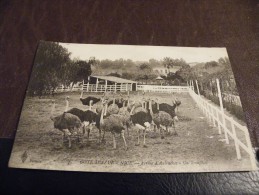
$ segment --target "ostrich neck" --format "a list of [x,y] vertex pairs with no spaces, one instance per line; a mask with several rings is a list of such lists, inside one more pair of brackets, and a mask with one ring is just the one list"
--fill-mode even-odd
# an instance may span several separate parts
[[153,117],[154,114],[152,108],[152,104],[150,100],[149,105],[148,113]]
[[104,109],[105,107],[104,116],[108,115],[107,114],[108,104],[105,104],[105,105]]
[[101,112],[100,121],[101,126],[102,125],[104,121],[103,119],[104,115],[105,108],[104,105]]
[[133,113],[134,108],[135,110],[135,106],[132,106],[132,108],[130,112],[130,115],[134,114]]
[[67,99],[66,102],[65,112],[67,112],[69,107],[69,101]]
[[51,110],[50,116],[51,115],[50,117],[53,118],[54,117],[55,103],[53,103]]

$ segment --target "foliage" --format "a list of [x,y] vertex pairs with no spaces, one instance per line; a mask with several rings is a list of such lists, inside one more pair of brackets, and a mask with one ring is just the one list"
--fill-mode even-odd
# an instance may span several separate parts
[[106,76],[110,76],[121,77],[121,75],[119,73],[115,72],[116,73],[111,73]]
[[[223,107],[228,111],[239,119],[245,121],[245,117],[242,107],[238,105],[236,105],[231,102],[230,102],[223,100]],[[220,104],[218,96],[213,95],[206,93],[203,95],[208,99],[212,101],[214,103],[220,106]]]
[[64,48],[57,43],[49,42],[41,42],[41,44],[39,45],[35,59],[34,65],[31,76],[30,82],[28,88],[28,93],[31,94],[36,94],[34,93],[41,95],[46,91],[54,90],[60,83],[62,78],[63,71],[65,66],[67,66],[70,60],[70,53]]
[[205,69],[216,67],[218,66],[218,63],[215,61],[209,61],[211,62],[206,62],[205,65]]
[[164,66],[165,67],[169,69],[175,66],[179,66],[184,67],[189,66],[182,58],[180,59],[174,59],[169,57],[165,57],[162,62],[162,63]]
[[140,80],[145,80],[147,85],[147,81],[152,79],[156,78],[156,76],[153,72],[153,70],[149,64],[148,63],[144,63],[139,66],[139,70],[137,74],[137,78],[135,79]]
[[31,76],[30,82],[28,88],[28,94],[32,95],[36,94],[40,96],[46,93],[53,93],[58,86],[62,84],[68,86],[71,82],[74,83],[82,80],[87,78],[91,73],[91,63],[94,63],[94,60],[89,60],[89,62],[84,61],[80,60],[76,60],[72,61],[70,58],[70,54],[67,49],[64,48],[57,43],[51,42],[41,42],[37,51]]

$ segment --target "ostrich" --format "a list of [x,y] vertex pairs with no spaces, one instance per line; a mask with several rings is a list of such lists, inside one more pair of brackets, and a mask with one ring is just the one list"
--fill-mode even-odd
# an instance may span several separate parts
[[[160,131],[161,140],[162,139],[164,138],[163,131],[163,130],[167,130],[168,134],[169,132],[170,134],[169,127],[174,126],[174,118],[168,113],[164,111],[161,111],[157,109],[153,113],[153,108],[154,106],[157,107],[156,105],[152,105],[152,103],[150,100],[148,104],[151,116],[152,116],[154,123]],[[176,131],[175,132],[176,134]]]
[[[83,133],[84,135],[86,131],[86,127],[89,126],[87,135],[87,139],[89,142],[89,136],[94,124],[96,124],[97,114],[94,112],[90,110],[83,111],[83,110],[77,108],[73,108],[65,112],[68,113],[69,113],[74,115],[78,117],[80,117],[79,118],[83,124]],[[69,98],[68,96],[66,100],[67,102],[67,108],[69,104]],[[90,108],[91,106],[91,100],[90,102]]]
[[105,108],[106,106],[104,105],[101,113],[100,120],[100,129],[105,132],[103,133],[107,132],[111,132],[113,139],[113,148],[116,149],[116,143],[115,134],[121,134],[121,136],[123,139],[125,146],[126,151],[128,149],[127,144],[125,138],[125,127],[123,123],[123,119],[121,115],[117,114],[113,114],[104,119]]
[[119,110],[119,108],[117,104],[115,102],[115,98],[113,98],[113,103],[108,106],[108,104],[107,105],[108,107],[106,112],[105,115],[108,115],[106,114],[110,115],[114,114],[118,114]]
[[99,98],[94,97],[90,96],[87,97],[83,99],[82,96],[82,95],[81,93],[80,100],[81,101],[83,105],[89,105],[91,100],[92,100],[92,105],[96,104],[97,102],[101,101],[104,96],[105,95],[104,93],[103,97]]
[[147,113],[148,112],[147,107],[147,103],[143,97],[142,101],[133,102],[134,108],[132,114],[134,114],[138,112],[142,112],[140,111],[145,112]]
[[62,142],[64,145],[65,134],[66,136],[66,131],[64,130],[68,129],[69,133],[67,135],[69,143],[69,148],[71,148],[71,135],[74,134],[78,134],[80,129],[82,128],[82,124],[80,119],[76,116],[72,114],[68,113],[66,113],[67,109],[67,105],[66,108],[66,109],[64,113],[55,117],[54,118],[53,114],[55,107],[55,101],[53,101],[52,109],[51,111],[51,115],[50,119],[54,122],[54,128],[59,130],[63,133]]
[[178,113],[178,108],[181,104],[181,101],[177,98],[175,98],[174,102],[176,106],[177,111]]
[[178,121],[178,118],[175,113],[176,104],[174,102],[174,105],[170,105],[166,103],[161,103],[161,104],[157,102],[153,101],[155,103],[151,104],[151,102],[149,103],[153,106],[151,106],[152,110],[154,113],[159,113],[157,112],[161,111],[165,112],[169,114],[173,120],[173,121],[172,125],[175,131],[174,134],[177,135],[178,135],[175,128],[175,122]]
[[152,117],[150,113],[148,112],[146,112],[140,111],[134,114],[133,115],[134,105],[130,114],[131,115],[130,117],[132,122],[135,127],[137,127],[138,131],[137,130],[138,135],[137,140],[138,138],[137,144],[134,145],[140,145],[140,130],[143,130],[143,147],[147,147],[146,144],[145,140],[146,135],[146,131],[149,130],[150,127],[152,123]]
[[[131,123],[131,119],[130,115],[131,117],[130,113],[132,112],[131,110],[129,113],[128,108],[129,107],[125,106],[126,102],[124,102],[124,106],[121,108],[119,110],[118,114],[122,116],[123,120],[123,123],[125,126],[126,127],[128,136],[129,136],[129,128]],[[134,107],[132,107],[132,109],[133,111]]]
[[110,100],[108,103],[108,107],[109,106],[112,104],[115,104],[119,107],[117,108],[122,108],[123,106],[123,101],[124,103],[123,98],[121,93],[120,96],[120,97],[115,99],[115,96],[113,95],[114,100]]

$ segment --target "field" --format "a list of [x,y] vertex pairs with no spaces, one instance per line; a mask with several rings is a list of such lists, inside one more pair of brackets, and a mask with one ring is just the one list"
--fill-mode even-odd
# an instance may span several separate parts
[[[54,97],[46,97],[41,99],[34,97],[26,97],[17,132],[9,166],[21,168],[66,170],[104,172],[210,172],[247,170],[251,169],[251,165],[248,154],[241,150],[242,159],[237,161],[233,140],[230,139],[230,144],[228,145],[223,142],[224,134],[219,135],[217,129],[209,124],[207,120],[187,92],[172,95],[166,94],[151,93],[145,94],[146,97],[159,98],[159,102],[165,102],[171,104],[172,97],[178,97],[182,102],[177,113],[179,120],[176,124],[176,129],[179,136],[171,135],[167,135],[165,139],[161,139],[158,132],[151,131],[147,133],[146,140],[147,147],[143,147],[143,138],[140,146],[135,146],[137,139],[136,129],[131,126],[129,137],[126,133],[126,138],[129,148],[125,152],[123,141],[119,134],[116,138],[117,142],[117,150],[112,149],[112,137],[108,132],[105,137],[106,143],[102,144],[97,143],[98,135],[98,130],[94,128],[90,134],[90,140],[88,143],[85,135],[78,144],[75,138],[72,141],[72,147],[70,150],[66,145],[62,146],[62,133],[58,130],[54,129],[53,123],[50,119],[50,115],[53,98],[57,104],[54,115],[59,115],[64,111],[65,105],[65,97],[70,96],[70,108],[75,107],[82,109],[88,109],[79,100],[80,93],[65,93],[59,94]],[[131,94],[130,98],[135,100],[139,97],[135,94]]]

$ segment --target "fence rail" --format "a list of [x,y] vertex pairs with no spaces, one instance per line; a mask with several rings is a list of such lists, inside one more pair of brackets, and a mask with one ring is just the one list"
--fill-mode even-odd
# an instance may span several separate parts
[[113,85],[109,85],[97,84],[99,85],[93,84],[84,84],[83,86],[82,84],[81,90],[89,92],[98,92],[115,91],[130,91],[132,90],[132,86],[129,84],[123,84]]
[[[240,124],[231,117],[227,116],[220,108],[214,105],[208,100],[201,96],[197,94],[190,88],[189,89],[189,93],[196,103],[206,116],[208,118],[209,122],[213,124],[213,126],[218,128],[218,133],[221,134],[223,130],[225,137],[226,144],[229,144],[229,136],[234,140],[237,159],[242,159],[241,155],[240,148],[247,152],[250,158],[252,166],[255,170],[257,168],[256,166],[255,159],[250,139],[249,133],[247,127]],[[237,136],[237,130],[241,130],[244,133],[245,137],[245,142],[247,143],[243,143]]]
[[68,87],[60,86],[61,87],[57,87],[55,90],[55,92],[65,92],[80,91],[81,89],[81,87],[79,86],[72,87]]
[[138,91],[153,92],[167,93],[178,92],[189,92],[188,90],[188,86],[170,86],[154,85],[138,85],[137,88]]

